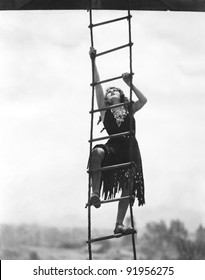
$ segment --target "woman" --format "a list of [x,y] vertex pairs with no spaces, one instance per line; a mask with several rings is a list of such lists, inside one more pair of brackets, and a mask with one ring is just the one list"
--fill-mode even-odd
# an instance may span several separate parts
[[[134,163],[131,170],[131,166],[108,170],[106,171],[98,171],[92,172],[92,194],[90,200],[90,204],[97,208],[101,207],[100,195],[102,185],[102,193],[105,199],[114,197],[117,192],[121,191],[121,197],[125,196],[129,196],[130,192],[129,188],[131,187],[131,192],[133,196],[138,198],[138,202],[139,206],[144,204],[144,184],[142,166],[140,153],[137,141],[135,137],[132,137],[132,150],[130,150],[130,135],[117,137],[109,139],[106,144],[102,144],[96,145],[93,149],[90,161],[90,169],[95,170],[105,166],[127,163],[132,159]],[[135,131],[135,121],[133,115],[145,105],[147,101],[146,97],[131,83],[130,75],[127,72],[122,75],[124,81],[133,91],[138,99],[135,102],[110,109],[100,111],[101,115],[101,119],[108,134],[110,135],[130,131],[130,125],[132,122],[132,130]],[[101,84],[97,84],[95,87],[97,103],[99,110],[108,106],[122,103],[129,102],[120,88],[113,87],[109,87],[104,94]],[[129,203],[129,199],[119,200],[116,224],[114,231],[115,234],[120,233],[124,234],[133,229],[129,227],[127,229],[123,224],[124,220]],[[95,60],[96,52],[95,48],[90,48],[90,56],[94,63],[94,83],[100,80]],[[128,106],[131,106],[132,114],[129,113]],[[134,177],[130,184],[130,175]],[[130,117],[133,120],[130,122]]]

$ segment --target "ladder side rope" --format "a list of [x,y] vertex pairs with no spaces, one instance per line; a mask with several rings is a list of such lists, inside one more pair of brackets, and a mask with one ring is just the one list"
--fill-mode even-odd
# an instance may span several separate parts
[[[88,240],[91,240],[91,205],[89,205],[88,208]],[[90,139],[92,140],[93,138],[93,131],[94,115],[95,114],[91,113],[91,117],[90,134]],[[92,87],[91,110],[93,111],[94,109],[94,84]],[[88,198],[90,201],[91,193],[91,174],[89,174],[89,183],[88,194]],[[90,31],[91,44],[92,48],[94,46],[93,31],[92,27],[91,26]],[[88,243],[89,259],[92,260],[92,252],[91,243]],[[92,24],[92,12],[91,1],[93,0],[90,0],[90,8],[89,12],[90,18],[90,24]],[[94,83],[94,61],[92,58],[92,83]],[[91,140],[90,142],[90,157],[92,153],[92,142]]]
[[[132,73],[132,51],[131,32],[131,24],[130,5],[130,0],[128,2],[128,20],[129,38],[129,52],[130,70],[130,74]],[[129,154],[130,152],[130,160],[132,163],[131,168],[130,166],[131,172],[129,173],[130,185],[130,196],[132,195],[131,192],[132,192],[131,187],[133,187],[133,176],[132,172],[133,166],[133,155],[132,151],[133,145],[133,134],[131,134],[130,141]],[[137,259],[136,252],[135,240],[135,236],[136,235],[132,234],[132,239],[133,253],[133,257],[135,261]],[[134,221],[132,205],[132,201],[130,199],[130,211],[131,225],[134,229]],[[130,105],[130,130],[132,130],[133,118],[132,105]],[[130,100],[132,103],[132,83],[133,77],[134,76],[130,75],[130,79],[131,79],[130,84],[131,82],[130,91]]]

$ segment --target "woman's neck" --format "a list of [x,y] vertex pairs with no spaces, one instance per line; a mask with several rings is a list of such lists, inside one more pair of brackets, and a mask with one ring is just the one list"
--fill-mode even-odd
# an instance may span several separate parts
[[120,100],[116,98],[117,99],[113,98],[112,103],[112,105],[115,105],[120,103]]

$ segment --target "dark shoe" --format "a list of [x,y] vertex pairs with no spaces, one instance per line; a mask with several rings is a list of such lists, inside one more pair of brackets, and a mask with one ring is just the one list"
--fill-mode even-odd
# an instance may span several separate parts
[[94,194],[93,193],[90,199],[90,205],[92,205],[96,208],[100,208],[101,206],[101,202],[99,196],[100,195]]
[[116,226],[114,230],[114,234],[128,234],[134,232],[134,229],[131,227],[126,227],[122,224],[116,224]]

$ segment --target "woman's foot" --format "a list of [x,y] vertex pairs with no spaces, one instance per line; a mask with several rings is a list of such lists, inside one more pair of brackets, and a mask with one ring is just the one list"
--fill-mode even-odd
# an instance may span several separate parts
[[91,195],[90,201],[90,205],[92,205],[96,208],[100,208],[101,207],[101,203],[99,195],[94,193],[94,194]]
[[116,226],[114,230],[114,234],[120,234],[118,233],[122,234],[126,234],[131,233],[135,230],[131,227],[126,227],[122,224],[116,223]]

